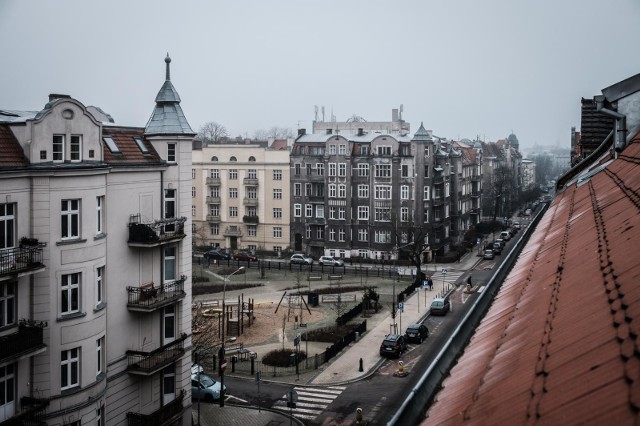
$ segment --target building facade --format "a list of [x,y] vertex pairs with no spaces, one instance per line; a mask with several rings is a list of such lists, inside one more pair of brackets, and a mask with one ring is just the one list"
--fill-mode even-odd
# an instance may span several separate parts
[[191,246],[189,204],[192,132],[179,105],[180,99],[171,82],[166,57],[166,80],[156,98],[156,106],[146,127],[117,127],[104,112],[64,95],[52,95],[43,109],[35,112],[0,111],[0,148],[4,154],[0,160],[0,282],[2,321],[0,325],[0,386],[4,392],[0,407],[0,421],[39,422],[52,425],[117,424],[190,424]]
[[196,146],[192,154],[192,210],[194,243],[199,246],[209,246],[225,248],[231,251],[242,249],[254,252],[267,252],[278,254],[288,247],[290,239],[289,232],[290,215],[289,198],[290,189],[289,172],[289,149],[274,149],[258,143],[233,144],[211,144],[207,146]]

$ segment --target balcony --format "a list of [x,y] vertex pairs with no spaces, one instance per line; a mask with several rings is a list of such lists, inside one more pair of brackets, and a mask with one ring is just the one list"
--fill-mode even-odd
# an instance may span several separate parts
[[481,176],[479,175],[472,175],[471,177],[471,181],[473,182],[477,182],[481,180]]
[[33,274],[44,269],[46,265],[42,264],[44,243],[40,243],[36,245],[16,247],[4,249],[0,249],[0,281]]
[[128,300],[127,307],[129,311],[146,312],[153,312],[161,308],[174,303],[186,296],[184,289],[184,283],[187,277],[183,275],[179,280],[163,284],[162,286],[154,287],[152,283],[138,287],[127,286],[128,296]]
[[219,197],[206,196],[206,203],[211,204],[220,204],[221,202],[221,198]]
[[230,226],[225,229],[223,236],[228,237],[241,237],[242,235],[241,229],[235,226]]
[[183,408],[183,402],[185,394],[183,389],[180,394],[172,401],[150,414],[143,414],[131,412],[127,413],[128,426],[163,426],[173,424],[182,416]]
[[47,399],[36,398],[25,396],[20,399],[21,410],[0,424],[4,426],[22,426],[26,425],[33,426],[45,426],[48,424],[45,420],[46,408],[49,404],[49,400]]
[[218,176],[218,178],[207,177],[209,178],[206,178],[206,184],[209,185],[221,185],[221,180]]
[[177,242],[185,238],[184,225],[186,218],[182,217],[153,221],[155,222],[143,223],[135,221],[129,223],[129,236],[128,245],[131,247],[154,247]]
[[244,178],[243,181],[244,185],[251,186],[258,186],[259,184],[258,179],[256,178]]
[[472,192],[471,194],[471,198],[478,198],[480,195],[480,193],[478,192]]
[[433,185],[440,185],[444,184],[445,180],[444,177],[434,177],[433,180]]
[[306,218],[305,222],[309,225],[325,225],[326,223],[326,222],[325,218]]
[[17,332],[0,337],[0,364],[4,363],[8,361],[20,359],[35,355],[45,350],[46,346],[43,340],[43,329],[47,323],[40,322],[36,322],[29,320],[21,320]]
[[254,224],[258,224],[259,222],[259,217],[256,215],[246,215],[244,216],[243,217],[243,222],[245,223]]
[[220,215],[208,215],[206,216],[206,220],[207,222],[216,223],[220,223],[221,221],[221,219]]
[[258,206],[258,199],[256,198],[252,198],[244,197],[243,204],[246,206]]
[[176,361],[182,357],[184,353],[184,340],[188,337],[184,332],[181,337],[172,342],[150,352],[129,350],[126,352],[128,361],[128,365],[127,370],[130,374],[146,376],[150,376]]
[[324,196],[308,196],[308,201],[311,203],[324,203]]
[[434,196],[432,200],[432,206],[434,207],[438,207],[442,205],[443,205],[444,199],[440,196]]

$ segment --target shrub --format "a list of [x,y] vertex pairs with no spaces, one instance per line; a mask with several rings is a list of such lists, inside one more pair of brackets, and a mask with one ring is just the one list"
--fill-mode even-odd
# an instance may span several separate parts
[[[262,363],[266,365],[274,366],[279,367],[288,367],[295,364],[292,363],[292,354],[297,353],[292,349],[281,349],[268,352],[262,359]],[[307,358],[306,352],[302,351],[298,351],[298,362],[303,360]]]

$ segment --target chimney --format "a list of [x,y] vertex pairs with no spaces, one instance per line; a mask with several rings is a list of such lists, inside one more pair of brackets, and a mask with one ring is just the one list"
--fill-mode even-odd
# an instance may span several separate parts
[[302,136],[306,134],[306,129],[302,128],[300,129],[298,129],[298,136]]
[[60,98],[67,99],[71,99],[71,97],[70,95],[60,94],[50,94],[49,97],[49,102],[51,102],[57,99],[62,99]]
[[364,135],[364,131],[363,128],[358,128],[357,134],[358,136],[362,136]]
[[398,109],[392,109],[392,122],[397,122],[399,120]]
[[327,130],[326,128],[326,134],[328,135],[332,134],[332,129],[328,128]]

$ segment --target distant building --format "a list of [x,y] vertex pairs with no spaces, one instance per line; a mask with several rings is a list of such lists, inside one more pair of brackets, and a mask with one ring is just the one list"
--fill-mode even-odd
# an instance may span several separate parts
[[124,424],[190,425],[191,317],[191,248],[190,181],[192,132],[180,106],[180,97],[170,81],[168,56],[166,60],[166,80],[157,95],[155,108],[146,127],[125,127],[116,125],[108,114],[65,95],[52,95],[42,110],[26,111],[0,110],[0,309],[0,422],[11,424],[87,425]]

